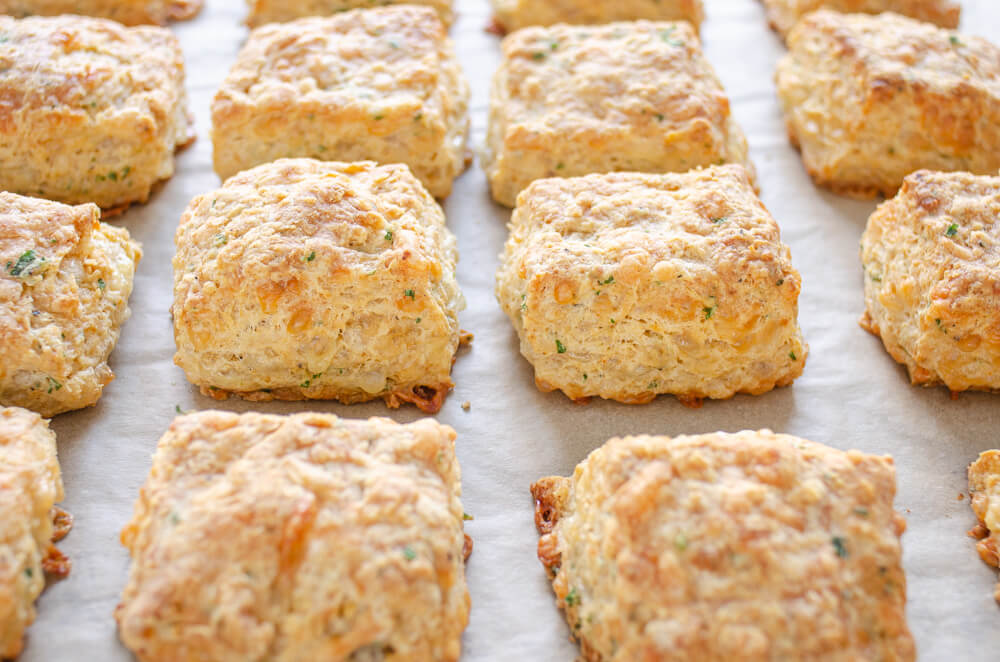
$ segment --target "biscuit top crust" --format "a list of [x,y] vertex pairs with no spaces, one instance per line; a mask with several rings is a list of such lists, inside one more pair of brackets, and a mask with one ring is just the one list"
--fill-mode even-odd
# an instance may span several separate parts
[[[738,165],[724,165],[682,173],[649,174],[617,173],[537,180],[520,195],[511,223],[512,250],[526,273],[556,273],[562,271],[592,275],[602,282],[609,265],[614,265],[614,282],[628,284],[652,278],[661,281],[685,277],[697,287],[702,270],[709,270],[713,276],[704,282],[706,288],[715,288],[719,282],[758,279],[777,295],[796,297],[800,288],[799,274],[791,267],[789,248],[780,242],[780,229],[751,188],[745,169]],[[527,250],[529,235],[535,250]],[[702,293],[706,300],[714,290]]]
[[311,413],[283,416],[206,411],[176,418],[158,445],[151,471],[121,540],[134,557],[129,580],[116,613],[124,642],[143,660],[458,660],[460,635],[467,621],[469,602],[464,580],[462,507],[460,501],[460,471],[454,452],[455,431],[428,418],[404,426],[384,418],[353,420]]
[[907,88],[927,93],[944,92],[954,96],[957,104],[975,91],[987,93],[1000,100],[1000,49],[984,39],[970,35],[961,34],[889,12],[877,15],[847,14],[821,9],[804,17],[790,33],[788,43],[792,58],[797,51],[816,53],[820,61],[843,58],[857,63],[852,72],[864,76],[863,87],[887,96]]
[[713,127],[724,127],[730,114],[728,100],[711,66],[702,54],[698,37],[689,23],[636,21],[593,26],[561,25],[520,29],[504,39],[502,47],[509,89],[504,114],[508,122],[532,131],[589,132],[596,129],[636,131],[635,127],[647,124],[656,135],[686,128],[696,120],[708,120]]
[[[381,8],[348,11],[329,17],[313,17],[280,24],[270,24],[254,30],[213,103],[216,107],[225,100],[284,111],[294,102],[297,106],[315,105],[317,113],[329,112],[330,107],[355,113],[359,122],[376,123],[370,130],[377,134],[388,135],[403,121],[410,123],[437,91],[438,67],[448,43],[444,27],[433,9],[421,6],[401,5]],[[213,107],[213,113],[222,113],[224,108]]]
[[773,26],[783,34],[787,34],[795,25],[800,18],[811,12],[825,8],[844,13],[864,13],[877,14],[887,12],[892,12],[945,27],[954,28],[958,26],[961,13],[961,6],[952,0],[763,0],[768,12],[768,16]]
[[80,125],[105,113],[115,113],[134,108],[153,114],[166,124],[170,108],[165,96],[176,86],[174,72],[184,67],[179,41],[165,28],[145,26],[127,28],[111,20],[67,15],[56,17],[32,17],[21,19],[0,16],[0,135],[12,131],[14,115],[27,112],[51,115],[55,130],[66,130],[66,107],[74,110]]
[[551,573],[556,594],[582,641],[586,660],[690,659],[707,660],[758,659],[855,659],[914,660],[914,645],[905,621],[905,585],[899,540],[906,523],[893,509],[895,474],[892,458],[841,450],[764,430],[675,437],[642,436],[611,439],[580,463],[571,478],[549,477],[532,486],[538,503],[539,555]]

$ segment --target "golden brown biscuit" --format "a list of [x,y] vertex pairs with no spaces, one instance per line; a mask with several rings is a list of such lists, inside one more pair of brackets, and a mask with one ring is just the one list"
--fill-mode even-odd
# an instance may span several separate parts
[[99,209],[93,205],[72,206],[0,191],[0,404],[26,407],[47,416],[95,404],[114,375],[106,362],[119,337],[120,327],[129,317],[128,299],[131,293],[136,264],[142,255],[139,244],[131,240],[128,231],[101,222]]
[[437,204],[404,165],[379,166],[370,162],[350,164],[287,158],[240,173],[217,190],[193,199],[182,218],[176,236],[173,313],[177,351],[175,361],[204,393],[223,398],[232,393],[251,400],[292,399],[337,399],[348,404],[382,397],[391,408],[410,401],[429,413],[437,412],[452,384],[449,373],[461,337],[456,314],[465,304],[455,276],[457,245]]
[[212,103],[214,168],[222,179],[253,166],[285,157],[305,157],[338,161],[372,160],[382,163],[405,163],[436,198],[449,195],[453,180],[466,166],[465,143],[469,122],[467,112],[469,90],[444,29],[434,12],[425,7],[398,6],[378,9],[350,11],[330,18],[311,18],[255,29]]
[[65,14],[75,14],[110,19],[128,26],[148,24],[164,25],[170,20],[182,20],[194,17],[201,9],[204,0],[0,0],[0,13],[19,18],[35,15],[40,16],[55,16]]
[[552,580],[555,595],[588,662],[641,660],[720,662],[732,660],[834,662],[852,660],[914,661],[914,643],[905,619],[906,585],[899,539],[906,522],[893,508],[895,473],[892,458],[836,449],[795,437],[762,430],[675,437],[642,436],[611,439],[579,464],[571,478],[547,477],[532,485],[539,533],[538,555]]
[[970,389],[1000,391],[1000,177],[975,176],[970,174],[919,171],[907,177],[896,197],[881,204],[869,219],[861,244],[861,258],[865,273],[865,312],[860,325],[880,337],[890,356],[907,367],[913,385],[944,385],[954,392]]
[[365,9],[385,5],[403,4],[428,6],[436,11],[440,19],[446,26],[451,24],[453,20],[452,0],[248,0],[249,12],[247,23],[250,27],[258,27],[268,23],[288,22],[300,18],[312,16],[328,16],[353,9]]
[[567,177],[611,171],[682,172],[696,167],[730,162],[743,164],[754,179],[744,136],[731,115],[728,100],[689,23],[637,21],[594,26],[560,26],[522,29],[504,39],[502,61],[493,79],[487,140],[482,160],[495,201],[513,207],[518,193],[536,179],[557,176]]
[[45,573],[63,576],[69,572],[70,563],[51,543],[67,534],[71,521],[70,517],[53,505],[64,497],[55,438],[46,421],[36,414],[20,408],[0,408],[0,659],[14,658],[22,651],[24,630],[35,620],[34,602],[46,585]]
[[92,202],[106,209],[146,201],[154,184],[174,174],[173,151],[191,140],[185,97],[183,60],[179,42],[167,29],[147,26],[127,28],[113,21],[76,16],[34,17],[19,20],[0,15],[0,176],[0,189],[74,204]]
[[826,9],[847,13],[864,13],[877,14],[885,12],[893,12],[919,20],[929,22],[945,28],[957,28],[960,20],[961,8],[954,0],[761,0],[764,4],[771,27],[785,37],[801,17],[813,11]]
[[[969,465],[968,474],[971,507],[981,523],[969,533],[980,540],[977,544],[977,551],[984,562],[994,567],[1000,566],[1000,500],[1000,450],[988,450],[981,453],[976,461]],[[1000,603],[1000,582],[994,590],[994,598]]]
[[578,24],[596,24],[644,19],[666,21],[685,20],[691,23],[697,33],[704,16],[702,0],[491,0],[495,14],[495,21],[501,30],[510,32],[530,26],[546,26],[559,23]]
[[150,475],[137,500],[133,518],[121,534],[133,562],[116,616],[122,641],[144,662],[225,662],[303,660],[403,662],[421,660],[457,661],[470,606],[463,561],[468,544],[464,535],[459,465],[454,452],[455,431],[428,418],[405,426],[383,418],[353,420],[312,413],[282,416],[207,411],[177,418],[158,444]]
[[560,389],[573,400],[596,396],[632,403],[648,402],[661,393],[670,393],[690,404],[705,398],[727,398],[738,392],[758,394],[792,382],[802,371],[807,353],[797,321],[797,301],[801,283],[777,225],[753,191],[742,168],[731,164],[680,174],[650,175],[623,173],[537,180],[519,196],[497,279],[497,298],[519,333],[522,353],[535,368],[535,381],[542,390]]
[[1000,168],[1000,49],[981,38],[960,34],[894,14],[843,14],[822,9],[803,18],[788,36],[789,53],[779,61],[776,80],[790,139],[800,149],[805,167],[816,183],[841,194],[857,197],[893,196],[907,174],[922,168],[992,174]]

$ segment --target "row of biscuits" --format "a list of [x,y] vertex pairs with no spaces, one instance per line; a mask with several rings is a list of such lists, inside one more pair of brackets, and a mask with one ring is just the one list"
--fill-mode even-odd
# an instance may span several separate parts
[[[116,613],[121,641],[143,662],[194,659],[458,660],[471,605],[463,568],[473,545],[464,533],[460,470],[454,451],[455,431],[428,418],[405,426],[386,419],[350,420],[316,412],[285,416],[206,411],[177,417],[158,443],[151,470],[120,538],[133,559]],[[906,579],[902,568],[900,538],[906,523],[894,509],[895,471],[891,457],[841,450],[764,430],[677,437],[612,438],[578,465],[572,477],[544,477],[530,487],[536,502],[538,554],[585,659],[826,659],[830,656],[915,660],[915,646],[906,621]],[[70,565],[51,544],[68,531],[68,517],[54,506],[63,494],[53,435],[39,415],[17,408],[0,409],[0,480],[11,496],[0,505],[4,523],[0,549],[0,657],[17,656],[47,574],[65,575]],[[997,565],[997,513],[1000,508],[1000,451],[987,451],[968,469],[973,508],[981,520],[979,549],[984,561]]]

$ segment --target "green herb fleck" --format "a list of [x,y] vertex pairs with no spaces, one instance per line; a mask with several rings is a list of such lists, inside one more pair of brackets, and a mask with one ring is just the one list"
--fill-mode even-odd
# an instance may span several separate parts
[[863,517],[868,517],[870,511],[865,507],[858,506],[853,509],[854,514]]
[[394,49],[398,49],[400,48],[399,44],[395,41],[391,40],[387,43],[389,43],[390,47]]
[[51,394],[53,391],[57,391],[61,389],[63,385],[61,383],[50,376],[46,376],[48,384],[48,388],[47,393]]
[[784,279],[782,278],[777,281],[777,286],[782,286],[784,282]]
[[836,553],[838,557],[843,558],[847,558],[849,555],[845,539],[835,535],[832,539],[832,543]]
[[7,262],[6,266],[9,273],[15,277],[29,276],[39,269],[43,267],[46,261],[44,257],[38,256],[31,248],[21,255],[15,263]]
[[603,281],[598,281],[603,285],[608,285],[613,283],[614,281],[614,276],[610,275],[607,279]]
[[28,578],[32,578],[33,576],[33,568],[29,567],[28,567],[24,569],[24,573]]
[[949,225],[945,233],[949,237],[953,237],[958,231],[958,225],[954,223]]
[[575,587],[571,589],[564,599],[566,606],[572,606],[580,604],[580,599],[576,591]]
[[423,113],[421,112],[417,112],[413,117],[414,121],[418,121],[422,119],[423,115]]
[[588,375],[587,373],[583,373],[583,380],[586,381],[587,381],[588,377]]
[[406,546],[403,551],[404,556],[408,561],[412,561],[417,557],[416,553],[410,546]]
[[949,41],[952,45],[957,46],[962,46],[963,44],[959,38],[955,35],[950,35],[949,37]]
[[474,520],[473,516],[468,514],[468,513],[463,512],[463,520],[467,521]]
[[869,273],[869,278],[874,282],[881,282],[882,280],[881,276],[877,274],[871,273]]
[[317,151],[321,153],[326,151],[326,146],[321,144],[317,146]]
[[546,54],[542,52],[537,52],[533,53],[532,58],[537,61],[537,60],[541,60],[545,58]]
[[300,388],[307,388],[310,386],[311,380],[307,379],[300,384]]
[[665,118],[665,115],[661,113],[658,113],[656,114],[657,120],[662,122]]
[[556,170],[560,170],[564,168],[564,163],[560,162],[555,167]]
[[421,317],[417,317],[415,321],[419,324],[422,320],[422,318]]
[[521,297],[521,301],[520,310],[523,311],[527,311],[527,307],[525,299],[526,299],[526,295],[522,293]]
[[309,255],[305,258],[305,261],[310,262],[314,260],[316,256],[316,252],[315,251],[311,251]]
[[687,548],[688,544],[688,539],[684,533],[678,533],[674,539],[674,544],[675,548],[679,551],[683,551]]
[[373,118],[375,121],[379,121],[383,119],[384,119],[384,115],[380,114],[378,114],[373,117]]
[[97,281],[97,286],[98,286],[100,290],[104,291],[106,287],[105,281],[101,278],[100,277]]
[[566,352],[566,348],[564,344],[558,339],[555,340],[555,341],[557,352],[557,353],[561,354]]
[[384,236],[384,239],[389,242],[393,242],[393,231],[391,230],[387,230]]
[[178,414],[183,414],[183,413],[178,403],[175,406],[175,412]]
[[789,358],[793,361],[797,360],[796,353],[795,355],[794,351],[790,351],[789,354]]
[[415,300],[415,291],[412,289],[407,289],[403,292],[405,296],[411,298],[411,300]]
[[107,178],[117,182],[118,180],[118,175],[116,171],[111,171],[107,174]]
[[706,321],[707,320],[711,318],[714,312],[715,308],[715,306],[712,306],[708,307],[703,307],[703,312],[705,316]]
[[656,381],[651,381],[647,386],[647,390],[655,390],[658,386],[658,382]]
[[723,216],[719,217],[713,217],[710,221],[714,224],[719,224],[724,222],[728,220],[728,216]]
[[171,524],[175,525],[179,523],[180,521],[180,516],[175,512],[171,512],[169,516],[169,520]]
[[228,235],[225,233],[220,233],[215,236],[214,240],[214,244],[216,247],[220,247],[228,243]]
[[673,34],[676,28],[672,26],[667,29],[661,32],[661,36],[662,40],[672,46],[682,46],[684,42],[673,38]]

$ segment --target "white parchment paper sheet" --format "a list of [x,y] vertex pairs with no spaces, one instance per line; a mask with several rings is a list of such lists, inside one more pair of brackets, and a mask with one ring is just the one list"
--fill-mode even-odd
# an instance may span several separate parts
[[[898,467],[898,506],[909,522],[903,541],[909,588],[909,619],[922,660],[989,659],[1000,652],[1000,613],[992,598],[995,573],[980,561],[966,531],[975,523],[966,498],[965,466],[982,450],[1000,445],[1000,396],[972,392],[952,402],[946,389],[914,389],[877,340],[856,325],[864,303],[857,242],[875,202],[850,202],[814,188],[787,139],[774,92],[773,70],[784,47],[767,28],[762,7],[754,0],[707,0],[704,48],[728,90],[735,116],[748,135],[765,202],[778,221],[803,279],[799,318],[811,350],[804,374],[794,385],[759,397],[741,396],[692,410],[667,397],[639,407],[599,401],[579,407],[558,393],[542,394],[534,387],[531,367],[519,356],[515,334],[494,300],[494,275],[510,212],[490,202],[483,172],[476,164],[461,177],[444,208],[460,247],[459,281],[470,304],[460,320],[477,338],[454,366],[455,389],[437,418],[458,430],[457,448],[463,472],[465,510],[476,517],[465,525],[476,544],[467,571],[473,607],[464,642],[464,660],[573,660],[576,651],[536,556],[530,483],[543,475],[568,474],[587,453],[610,437],[628,433],[676,434],[767,427],[846,449],[893,454]],[[346,407],[330,403],[217,403],[198,394],[172,362],[174,347],[171,320],[173,233],[188,200],[219,185],[211,166],[209,103],[247,34],[241,0],[210,0],[198,19],[172,25],[184,45],[191,107],[197,118],[198,142],[179,155],[177,173],[149,202],[115,219],[145,246],[131,302],[133,312],[111,361],[117,377],[96,407],[55,418],[66,491],[64,506],[76,516],[75,529],[60,546],[74,561],[70,577],[49,587],[40,599],[38,621],[31,627],[22,662],[127,661],[133,658],[118,642],[112,613],[126,578],[128,558],[117,540],[151,464],[151,452],[179,406],[183,410],[217,408],[287,413],[312,409],[350,417],[387,416],[406,422],[420,417],[415,407],[389,411],[380,403]],[[473,144],[479,146],[485,134],[489,82],[498,60],[498,38],[483,31],[491,15],[486,0],[456,0],[459,18],[451,33],[472,88]],[[1000,7],[995,0],[964,0],[963,30],[996,40],[1000,34]]]

